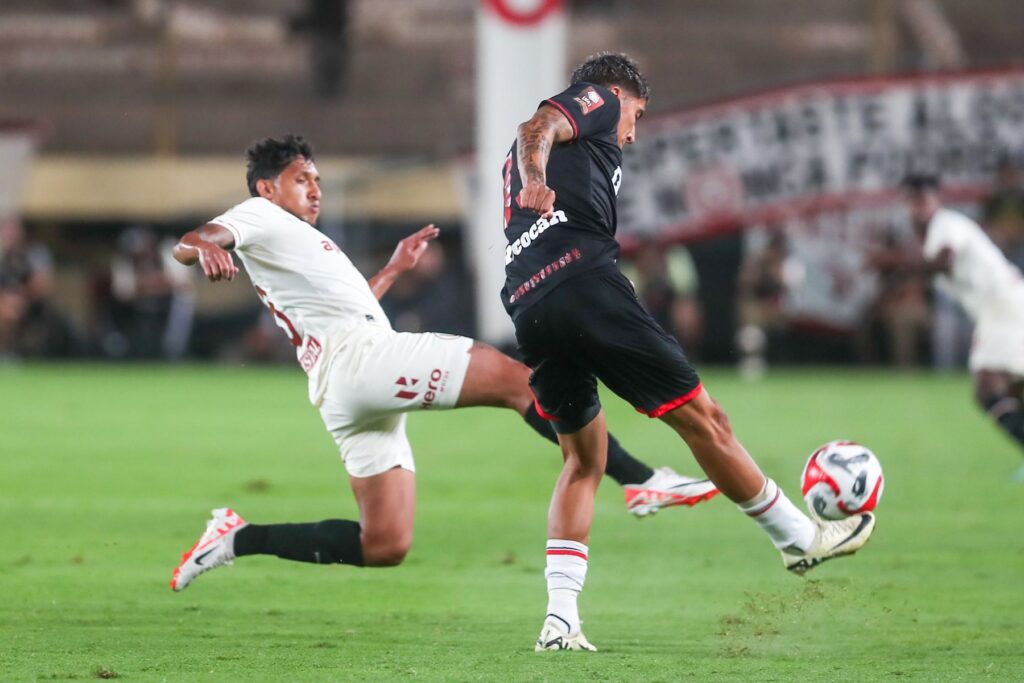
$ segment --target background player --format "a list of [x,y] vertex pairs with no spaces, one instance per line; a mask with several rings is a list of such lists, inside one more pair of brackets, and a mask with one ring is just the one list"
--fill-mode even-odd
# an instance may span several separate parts
[[[330,520],[305,524],[250,525],[230,509],[215,510],[206,532],[192,549],[184,554],[170,585],[182,591],[195,576],[246,554],[268,554],[297,561],[375,566],[395,566],[403,560],[412,542],[415,493],[414,463],[405,431],[405,413],[413,410],[484,406],[512,408],[548,440],[556,441],[548,423],[537,415],[528,386],[529,369],[485,344],[453,335],[396,333],[378,302],[398,276],[413,268],[439,230],[429,225],[401,241],[387,265],[367,282],[333,241],[312,227],[319,215],[321,194],[312,149],[302,138],[289,136],[282,140],[266,139],[249,150],[247,180],[252,197],[207,224],[183,236],[175,248],[175,258],[186,266],[199,263],[210,281],[230,280],[238,272],[228,248],[239,254],[261,299],[296,348],[299,363],[309,376],[309,396],[339,446],[360,511],[360,521]],[[694,504],[717,493],[711,482],[653,472],[611,441],[614,476],[652,478],[672,484],[665,491],[652,491],[643,504],[651,508],[666,502]]]
[[596,389],[596,377],[644,414],[662,419],[686,441],[705,474],[767,532],[790,570],[801,573],[826,560],[855,552],[867,541],[874,527],[874,515],[864,514],[839,522],[812,521],[794,506],[773,481],[765,477],[732,432],[726,415],[704,388],[676,340],[662,330],[639,302],[629,282],[617,269],[616,198],[622,178],[622,147],[633,142],[649,96],[649,86],[633,61],[624,55],[604,53],[589,58],[573,72],[570,88],[542,103],[531,119],[519,126],[517,138],[504,165],[506,253],[506,283],[502,295],[526,363],[534,370],[529,380],[543,414],[553,421],[566,461],[552,498],[547,556],[548,610],[536,649],[593,649],[580,630],[576,599],[585,582],[594,495],[603,472],[606,425]]
[[[897,268],[926,273],[935,277],[936,285],[958,302],[975,323],[968,365],[973,378],[975,398],[980,407],[1020,446],[1024,446],[1024,281],[1019,270],[1011,264],[978,224],[964,214],[942,207],[938,177],[924,174],[907,176],[903,184],[918,241],[916,254],[893,250],[877,253],[872,260],[878,268]],[[1017,477],[1024,476],[1022,468]]]

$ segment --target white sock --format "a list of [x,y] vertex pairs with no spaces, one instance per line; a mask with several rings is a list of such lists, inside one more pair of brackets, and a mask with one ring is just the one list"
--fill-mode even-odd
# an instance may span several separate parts
[[581,631],[576,598],[584,586],[588,563],[588,547],[584,544],[571,540],[549,539],[547,543],[545,576],[547,580],[549,599],[547,610],[547,620],[555,624],[569,635],[575,635]]
[[781,549],[792,546],[807,551],[813,543],[815,535],[815,527],[812,521],[798,509],[792,503],[772,479],[766,479],[764,487],[758,495],[738,506],[743,512],[752,518],[768,534],[776,548]]

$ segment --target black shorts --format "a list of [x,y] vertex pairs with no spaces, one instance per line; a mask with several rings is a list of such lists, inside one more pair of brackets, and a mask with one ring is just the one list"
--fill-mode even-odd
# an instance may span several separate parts
[[561,433],[572,433],[587,425],[600,410],[597,388],[597,379],[639,411],[655,418],[695,398],[701,392],[701,382],[676,339],[664,331],[639,302],[630,282],[615,268],[578,276],[561,284],[519,315],[515,321],[516,335],[524,361],[533,371],[530,382],[541,415],[553,421],[554,428]]

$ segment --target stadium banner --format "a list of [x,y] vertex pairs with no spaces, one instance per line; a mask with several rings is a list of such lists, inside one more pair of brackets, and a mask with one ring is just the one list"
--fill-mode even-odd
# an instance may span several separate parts
[[472,265],[476,284],[478,334],[491,343],[509,342],[515,334],[500,301],[499,292],[504,283],[504,269],[495,255],[504,253],[505,239],[502,229],[503,188],[501,182],[501,170],[519,124],[529,118],[542,100],[563,90],[567,85],[565,69],[566,27],[563,0],[478,0],[476,31],[477,74],[476,113],[476,173],[470,189],[472,195],[468,261]]
[[625,248],[645,239],[688,242],[735,230],[767,226],[786,229],[791,254],[800,259],[804,276],[788,297],[789,313],[840,328],[852,326],[874,293],[863,266],[864,250],[871,245],[909,235],[909,219],[897,185],[909,171],[940,174],[947,200],[959,205],[978,201],[990,190],[999,160],[1009,158],[1024,166],[1024,68],[993,71],[869,78],[801,85],[765,92],[641,122],[637,142],[626,150],[619,204],[619,237]]

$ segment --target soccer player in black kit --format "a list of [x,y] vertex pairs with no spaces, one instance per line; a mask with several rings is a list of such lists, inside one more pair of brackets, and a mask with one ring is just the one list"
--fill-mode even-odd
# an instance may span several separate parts
[[563,452],[564,467],[556,485],[549,514],[546,574],[550,601],[536,650],[594,650],[580,630],[576,600],[585,580],[594,497],[606,459],[606,423],[597,392],[597,379],[641,412],[665,422],[681,436],[708,477],[770,536],[789,570],[801,574],[825,560],[853,553],[867,542],[876,522],[870,513],[835,522],[814,521],[797,509],[773,481],[767,478],[732,433],[727,416],[706,390],[676,340],[661,329],[639,302],[631,284],[617,268],[616,198],[622,178],[622,147],[633,142],[649,96],[649,86],[634,62],[623,54],[600,53],[587,59],[572,75],[570,88],[542,102],[531,119],[521,125],[504,167],[506,238],[504,304],[514,324],[520,351],[532,371],[530,382],[540,414],[553,422]]

